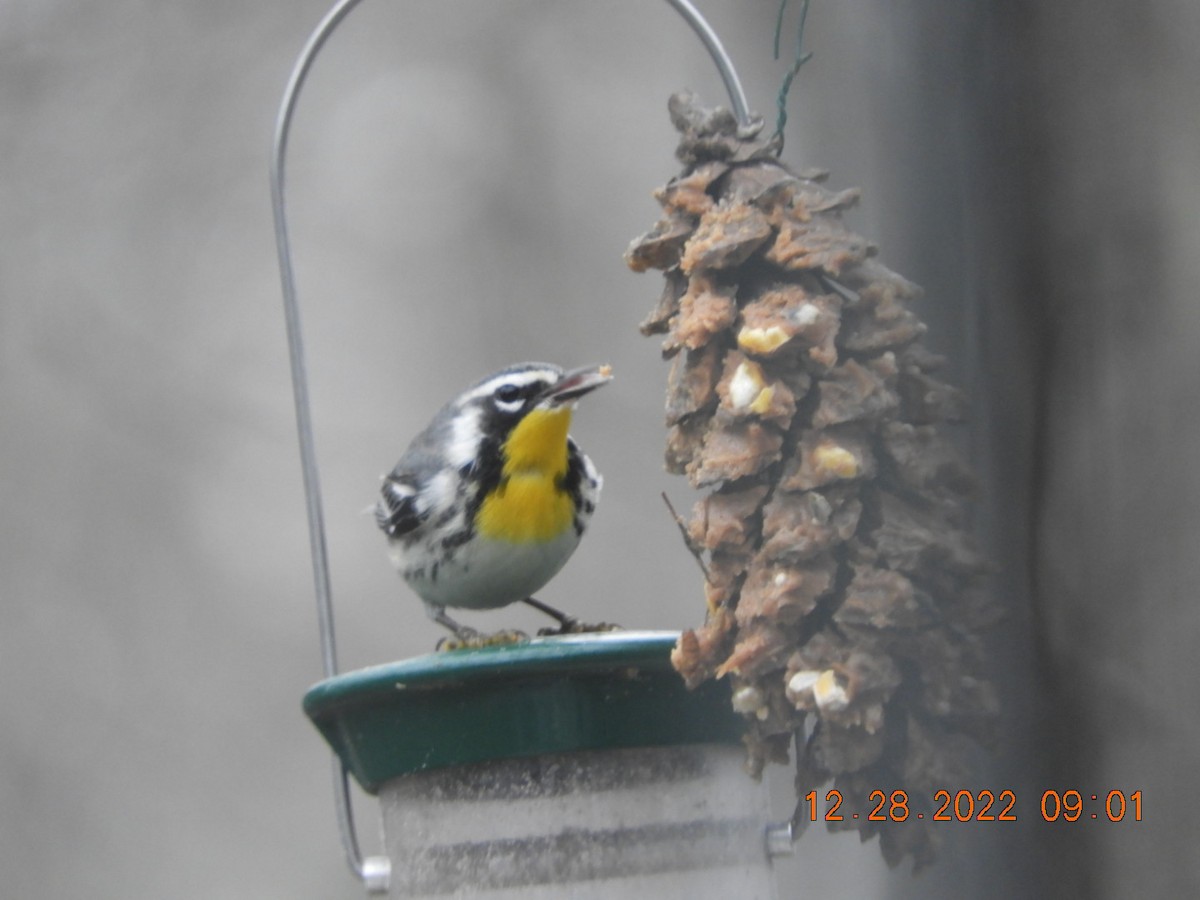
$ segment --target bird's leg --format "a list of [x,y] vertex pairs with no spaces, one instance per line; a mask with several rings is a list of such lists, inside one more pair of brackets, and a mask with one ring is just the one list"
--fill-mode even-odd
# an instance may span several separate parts
[[545,628],[538,631],[539,636],[547,636],[611,631],[620,630],[620,626],[609,623],[586,624],[573,617],[558,610],[532,597],[524,598],[523,602],[532,607],[555,619],[559,624],[558,628]]
[[528,605],[553,618],[558,622],[560,627],[557,633],[571,633],[580,626],[578,620],[532,597],[527,597],[522,601]]
[[453,637],[445,637],[438,643],[436,649],[440,651],[494,646],[526,642],[528,638],[523,632],[512,630],[506,630],[491,634],[485,634],[457,622],[446,613],[444,607],[426,602],[425,609],[430,619],[453,632]]
[[479,637],[480,633],[476,630],[460,624],[450,617],[445,611],[445,607],[425,602],[425,610],[430,619],[451,631],[459,641],[466,642]]

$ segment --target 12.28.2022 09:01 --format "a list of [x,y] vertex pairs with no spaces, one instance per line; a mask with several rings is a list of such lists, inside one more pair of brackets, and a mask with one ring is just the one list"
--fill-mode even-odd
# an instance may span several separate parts
[[[886,822],[903,822],[911,817],[949,822],[1014,822],[1019,820],[1017,794],[1011,790],[959,790],[953,793],[943,789],[935,791],[931,800],[913,797],[905,790],[872,790],[864,803],[855,804],[838,789],[830,789],[824,796],[825,807],[823,816],[818,815],[818,793],[810,790],[804,797],[798,813],[801,817],[807,812],[808,821],[842,822],[847,819]],[[1062,791],[1049,789],[1042,794],[1039,806],[1040,817],[1046,822],[1092,820],[1116,823],[1129,819],[1142,822],[1142,791],[1109,790],[1104,796],[1096,793],[1086,794],[1074,789]]]

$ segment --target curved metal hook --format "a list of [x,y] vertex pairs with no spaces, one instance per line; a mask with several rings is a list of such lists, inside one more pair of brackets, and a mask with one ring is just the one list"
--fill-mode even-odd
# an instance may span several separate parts
[[752,123],[752,118],[743,89],[732,62],[715,32],[689,0],[667,0],[670,4],[686,21],[704,44],[719,72],[728,93],[732,109],[739,126],[748,128]]
[[[300,450],[324,674],[328,678],[338,673],[331,587],[324,522],[298,302],[286,220],[285,189],[285,166],[290,128],[299,94],[317,54],[335,29],[361,0],[339,0],[319,23],[307,41],[291,71],[276,118],[270,162],[270,184],[275,233],[282,288],[296,420]],[[387,892],[388,875],[386,858],[363,859],[357,838],[346,770],[334,756],[334,788],[339,830],[348,865],[372,893]],[[752,120],[742,87],[732,62],[715,32],[689,0],[667,0],[700,38],[717,67],[726,88],[735,117],[741,126],[751,126]]]

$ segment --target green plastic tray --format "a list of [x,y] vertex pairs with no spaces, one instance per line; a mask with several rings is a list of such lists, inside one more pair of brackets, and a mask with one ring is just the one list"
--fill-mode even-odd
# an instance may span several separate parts
[[363,788],[373,794],[386,781],[405,774],[454,765],[559,752],[699,743],[738,743],[744,729],[740,717],[731,711],[728,683],[712,681],[691,692],[668,662],[678,634],[674,632],[616,632],[538,639],[525,644],[439,653],[347,673],[318,683],[304,697],[304,710]]

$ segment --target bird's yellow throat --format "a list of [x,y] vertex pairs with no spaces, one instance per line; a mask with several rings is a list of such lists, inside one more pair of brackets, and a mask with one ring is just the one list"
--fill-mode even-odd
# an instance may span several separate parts
[[568,406],[551,409],[534,409],[514,427],[503,447],[504,461],[500,485],[483,500],[476,522],[479,532],[488,537],[515,543],[551,541],[573,525],[574,505],[569,493],[561,487],[568,468],[567,437],[573,410]]

